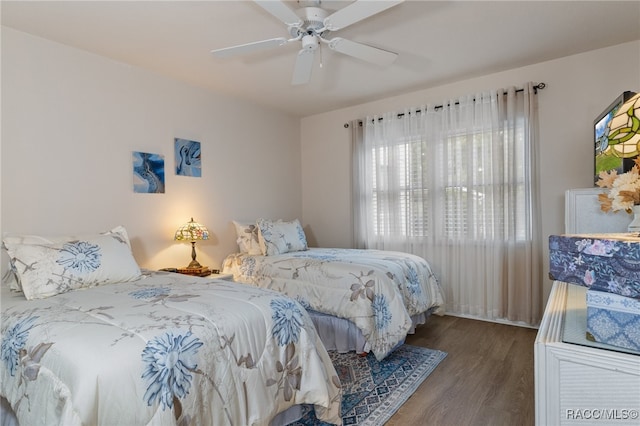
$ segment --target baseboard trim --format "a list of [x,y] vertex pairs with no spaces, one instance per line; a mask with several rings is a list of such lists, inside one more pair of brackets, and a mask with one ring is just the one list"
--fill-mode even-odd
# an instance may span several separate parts
[[488,322],[496,323],[521,327],[533,329],[538,329],[538,326],[534,326],[518,321],[512,321],[505,319],[490,319],[473,315],[467,314],[461,314],[457,313],[445,312],[444,315],[463,318],[483,321]]

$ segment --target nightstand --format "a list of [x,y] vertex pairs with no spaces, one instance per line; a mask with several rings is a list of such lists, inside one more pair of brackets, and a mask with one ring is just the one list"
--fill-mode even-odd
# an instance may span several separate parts
[[189,270],[185,268],[163,268],[159,271],[178,273],[186,275],[197,276],[215,279],[233,281],[233,273],[222,273],[218,270],[211,270],[205,267],[198,270]]
[[177,268],[176,272],[182,274],[194,276],[205,277],[209,277],[212,273],[212,271],[207,267],[202,267],[198,268]]

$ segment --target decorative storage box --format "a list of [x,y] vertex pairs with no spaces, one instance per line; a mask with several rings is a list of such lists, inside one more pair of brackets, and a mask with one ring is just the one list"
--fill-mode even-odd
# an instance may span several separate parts
[[593,290],[611,293],[633,298],[640,299],[640,239],[637,234],[624,233],[616,234],[554,235],[549,237],[550,279],[581,285]]
[[640,300],[600,291],[586,290],[587,312],[587,339],[619,347],[640,351]]

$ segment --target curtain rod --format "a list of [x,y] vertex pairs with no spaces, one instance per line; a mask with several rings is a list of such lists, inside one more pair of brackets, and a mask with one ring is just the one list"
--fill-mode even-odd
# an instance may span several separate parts
[[[534,94],[537,94],[538,90],[542,90],[546,87],[546,83],[545,85],[544,81],[533,86]],[[443,108],[443,105],[436,105],[434,108],[435,110]],[[515,89],[516,94],[518,92],[523,92],[525,88]],[[403,117],[405,113],[398,113],[397,118]],[[345,123],[343,128],[349,128],[349,123]],[[504,91],[503,95],[507,95],[509,93]],[[360,127],[362,124],[362,120],[359,120]],[[459,105],[459,102],[455,102],[455,105]],[[421,112],[420,108],[415,112]],[[380,117],[379,120],[382,120],[382,117]]]

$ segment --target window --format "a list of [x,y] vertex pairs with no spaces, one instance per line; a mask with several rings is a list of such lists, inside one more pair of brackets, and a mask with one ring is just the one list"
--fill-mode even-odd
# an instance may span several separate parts
[[367,118],[362,128],[354,128],[354,173],[353,178],[354,243],[355,247],[402,251],[418,255],[428,260],[445,293],[447,312],[487,319],[504,319],[537,324],[541,315],[542,241],[539,229],[540,212],[537,206],[536,152],[537,106],[534,85],[529,82],[521,94],[512,87],[505,92],[495,91],[464,97],[437,110],[431,107]]
[[[497,138],[488,132],[474,132],[470,134],[459,132],[445,139],[438,152],[438,144],[429,142],[427,137],[402,137],[371,147],[372,192],[371,207],[372,221],[375,235],[412,238],[417,237],[439,236],[447,238],[464,238],[488,240],[509,238],[515,236],[517,240],[524,240],[527,234],[525,226],[525,165],[523,128],[515,129],[513,143],[505,143],[500,133]],[[440,233],[435,230],[430,215],[432,210],[443,218],[444,225]],[[433,179],[428,171],[439,168],[440,179]],[[439,195],[430,198],[431,193]],[[514,157],[514,152],[521,154]]]

